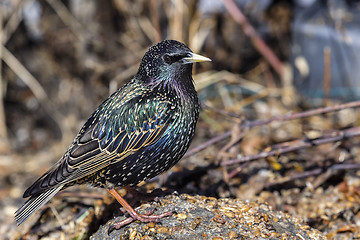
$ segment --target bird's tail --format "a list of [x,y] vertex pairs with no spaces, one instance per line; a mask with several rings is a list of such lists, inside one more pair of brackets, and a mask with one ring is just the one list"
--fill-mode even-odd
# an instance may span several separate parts
[[38,195],[34,196],[27,200],[25,204],[15,212],[15,220],[18,226],[22,224],[25,221],[34,213],[52,198],[56,193],[62,189],[63,185],[60,185],[60,186],[50,189]]

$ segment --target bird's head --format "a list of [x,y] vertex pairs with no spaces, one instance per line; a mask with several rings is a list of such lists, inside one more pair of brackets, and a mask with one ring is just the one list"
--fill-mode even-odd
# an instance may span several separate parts
[[164,40],[153,46],[146,52],[141,62],[137,76],[140,79],[146,83],[156,86],[172,86],[176,88],[190,84],[192,84],[192,63],[196,62],[211,61],[209,58],[193,53],[186,45],[174,40]]

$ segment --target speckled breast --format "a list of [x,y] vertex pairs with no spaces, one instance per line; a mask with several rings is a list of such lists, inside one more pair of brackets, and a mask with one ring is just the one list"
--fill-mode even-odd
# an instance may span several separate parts
[[178,112],[178,115],[167,130],[160,139],[150,146],[137,150],[135,154],[131,154],[118,162],[105,168],[91,177],[95,181],[90,181],[96,186],[100,186],[110,188],[117,186],[132,186],[152,178],[160,174],[169,169],[178,162],[188,149],[195,132],[196,123],[199,115],[199,107],[197,99],[191,104],[184,104]]

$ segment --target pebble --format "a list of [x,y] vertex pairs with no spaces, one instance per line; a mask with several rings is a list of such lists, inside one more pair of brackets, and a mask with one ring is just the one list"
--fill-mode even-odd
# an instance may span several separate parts
[[183,220],[187,218],[187,215],[180,213],[181,214],[177,214],[176,217]]

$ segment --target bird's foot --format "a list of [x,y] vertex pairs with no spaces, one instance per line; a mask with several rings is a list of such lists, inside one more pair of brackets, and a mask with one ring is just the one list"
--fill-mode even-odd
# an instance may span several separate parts
[[170,216],[174,213],[172,212],[167,212],[157,215],[151,215],[154,211],[153,209],[152,211],[146,214],[139,214],[135,212],[129,212],[130,215],[132,215],[128,218],[120,222],[113,224],[110,226],[108,231],[109,233],[116,229],[119,229],[124,226],[131,223],[132,222],[137,220],[144,223],[151,222],[157,222],[162,218],[169,216]]
[[124,209],[121,209],[121,211],[126,211],[130,216],[130,217],[118,223],[111,225],[108,231],[109,232],[113,231],[112,230],[121,228],[121,227],[130,223],[136,220],[138,220],[142,222],[158,222],[161,218],[169,216],[173,214],[172,212],[166,212],[162,214],[158,215],[150,215],[155,211],[152,211],[146,214],[139,214],[127,203],[125,199],[121,197],[118,192],[114,189],[107,189],[108,192],[113,195],[118,202],[122,205]]

